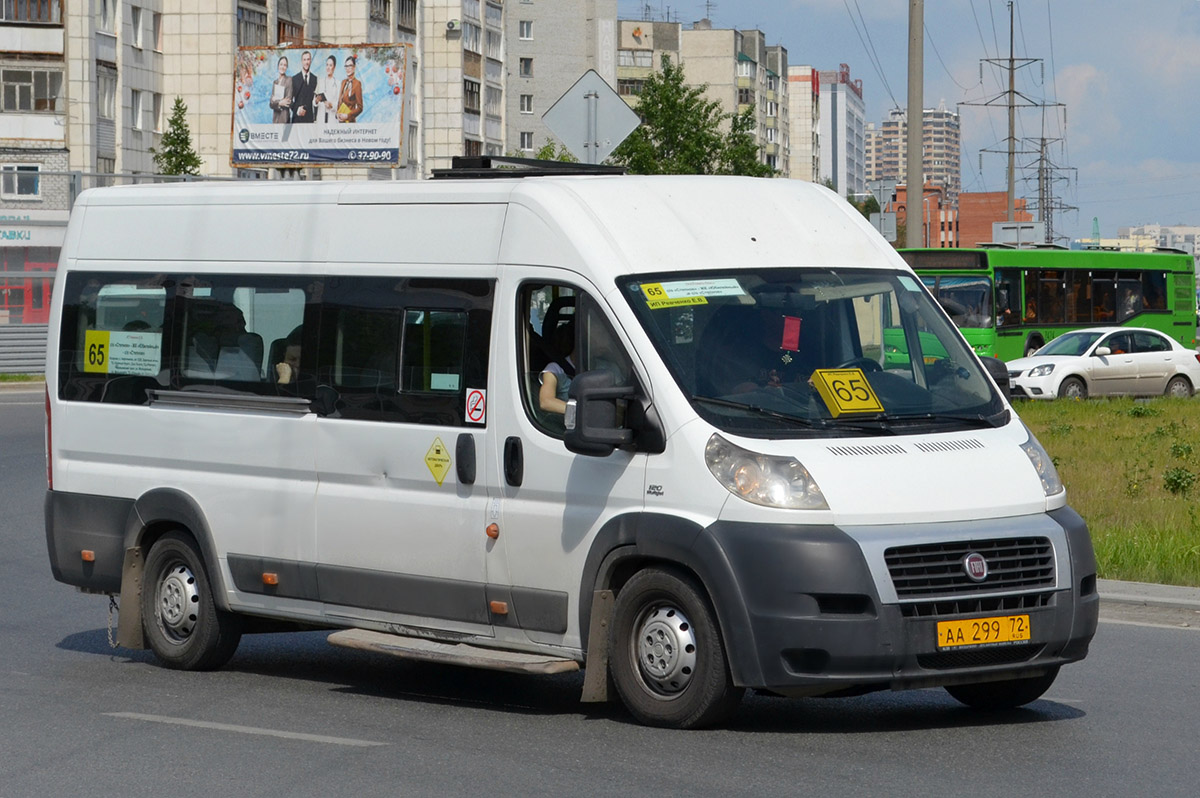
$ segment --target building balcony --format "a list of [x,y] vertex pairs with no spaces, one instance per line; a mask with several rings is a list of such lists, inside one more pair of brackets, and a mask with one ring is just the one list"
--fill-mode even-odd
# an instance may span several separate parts
[[66,128],[64,116],[56,113],[33,113],[5,112],[0,115],[0,145],[21,145],[28,146],[35,143],[48,147],[59,148],[66,146]]
[[15,25],[0,21],[0,52],[19,54],[47,54],[60,56],[64,55],[64,30],[62,26],[44,26]]

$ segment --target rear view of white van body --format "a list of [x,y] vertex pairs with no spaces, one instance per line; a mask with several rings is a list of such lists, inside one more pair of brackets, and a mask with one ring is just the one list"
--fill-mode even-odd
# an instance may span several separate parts
[[543,672],[588,666],[588,699],[606,698],[607,672],[630,712],[647,724],[688,727],[719,722],[748,686],[797,696],[942,686],[973,707],[1027,704],[1047,690],[1061,665],[1084,658],[1097,624],[1096,568],[1086,524],[1069,508],[1053,465],[917,278],[850,205],[824,189],[793,181],[706,177],[585,176],[415,182],[120,187],[83,193],[72,214],[55,289],[49,338],[47,543],[55,578],[88,591],[122,595],[120,642],[149,647],[172,668],[217,668],[232,656],[241,634],[281,621],[339,630],[333,641],[433,659]]

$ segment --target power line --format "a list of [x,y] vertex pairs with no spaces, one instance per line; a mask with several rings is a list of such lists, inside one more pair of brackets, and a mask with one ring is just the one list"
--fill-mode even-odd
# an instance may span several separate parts
[[934,41],[930,31],[926,24],[924,27],[926,37],[929,41],[943,69],[955,85],[965,92],[970,88],[958,82],[945,63]]
[[[859,16],[862,21],[863,32],[859,31],[858,24],[855,20],[854,15],[849,6],[848,0],[843,0],[843,4],[847,11],[856,32],[872,66],[876,74],[880,79],[884,86],[895,107],[900,108],[899,104],[896,100],[885,76],[872,42],[869,46],[867,42],[871,42],[870,35],[859,7]],[[855,6],[858,9],[858,0],[854,0]],[[867,38],[864,42],[863,36],[864,32]]]

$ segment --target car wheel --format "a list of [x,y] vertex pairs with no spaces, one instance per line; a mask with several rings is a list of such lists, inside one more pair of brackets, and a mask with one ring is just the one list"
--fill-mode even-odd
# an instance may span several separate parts
[[617,595],[610,640],[610,668],[615,686],[624,704],[640,722],[653,726],[687,729],[714,725],[734,711],[745,690],[733,685],[716,618],[702,589],[687,575],[671,569],[648,568],[632,576]]
[[1025,705],[1041,697],[1049,688],[1056,679],[1059,669],[1055,667],[1040,677],[949,686],[945,687],[946,691],[959,702],[975,709],[992,711],[1010,709]]
[[1187,378],[1181,375],[1176,375],[1170,379],[1166,387],[1165,396],[1176,398],[1188,398],[1192,396],[1193,392],[1193,387]]
[[242,629],[238,616],[217,609],[203,559],[191,537],[179,530],[166,534],[153,545],[146,562],[141,604],[143,629],[146,641],[159,660],[167,667],[184,670],[211,670],[221,667],[232,657],[240,640]]
[[1058,391],[1058,398],[1064,398],[1081,400],[1087,398],[1088,394],[1088,390],[1084,381],[1077,377],[1067,377],[1060,385]]

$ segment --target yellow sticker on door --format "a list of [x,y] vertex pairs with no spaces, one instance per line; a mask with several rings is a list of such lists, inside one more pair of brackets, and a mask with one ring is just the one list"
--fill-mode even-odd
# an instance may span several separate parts
[[425,457],[425,462],[440,487],[451,466],[451,458],[447,449],[439,436],[432,444]]

